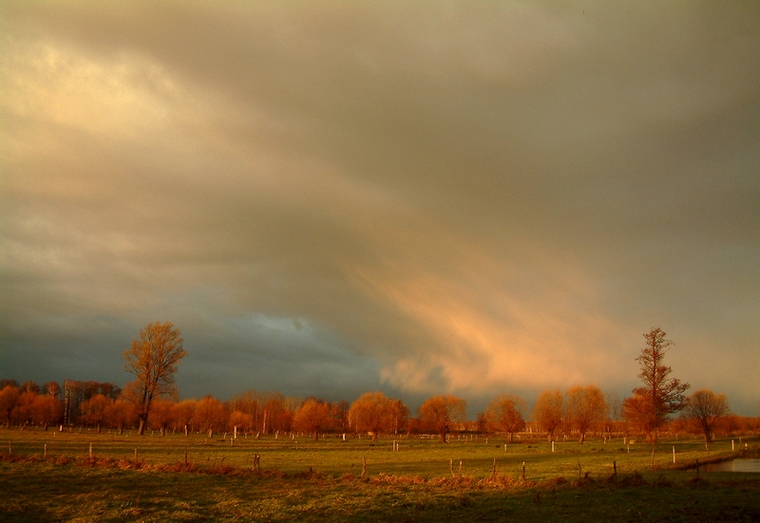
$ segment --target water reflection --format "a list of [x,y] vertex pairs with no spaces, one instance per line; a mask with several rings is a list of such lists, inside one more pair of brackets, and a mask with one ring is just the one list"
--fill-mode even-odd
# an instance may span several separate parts
[[737,459],[735,460],[708,464],[704,466],[707,472],[751,472],[760,473],[760,459]]

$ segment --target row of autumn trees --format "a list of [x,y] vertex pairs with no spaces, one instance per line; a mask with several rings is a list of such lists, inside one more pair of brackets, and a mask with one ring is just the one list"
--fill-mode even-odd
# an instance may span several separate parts
[[[210,396],[197,400],[174,401],[167,399],[154,399],[147,427],[165,434],[167,430],[180,433],[237,431],[267,434],[297,432],[308,433],[316,437],[321,433],[370,433],[374,439],[381,434],[422,433],[436,433],[443,439],[450,430],[467,430],[485,433],[503,433],[511,440],[514,434],[525,430],[528,420],[524,401],[517,396],[503,395],[493,400],[474,422],[467,422],[465,400],[451,396],[437,395],[424,402],[417,412],[417,417],[411,417],[409,408],[400,400],[390,398],[380,392],[366,393],[351,404],[344,401],[328,402],[315,398],[300,400],[277,393],[263,393],[249,391],[224,402]],[[582,442],[588,432],[629,432],[636,429],[631,424],[617,419],[615,406],[609,406],[603,394],[596,386],[572,387],[566,391],[547,390],[540,395],[532,412],[532,425],[546,433],[550,441],[561,435],[575,434]],[[50,426],[64,422],[65,401],[62,394],[51,393],[56,387],[39,387],[30,382],[20,385],[6,380],[0,394],[1,421],[5,424]],[[127,428],[139,428],[138,410],[134,401],[97,392],[79,402],[76,416],[70,416],[70,425],[89,426],[99,431],[106,428],[122,432]],[[690,428],[677,421],[680,431]],[[74,387],[81,389],[82,382],[73,382]],[[734,421],[734,429],[759,427],[737,427]]]
[[[466,401],[446,394],[433,396],[421,405],[415,419],[401,400],[390,398],[380,392],[366,393],[351,404],[344,401],[329,402],[316,398],[298,400],[275,393],[247,392],[224,402],[210,396],[197,400],[176,401],[175,372],[180,361],[185,355],[179,330],[170,323],[154,323],[147,326],[124,355],[126,369],[136,377],[123,391],[108,383],[65,381],[63,389],[53,382],[42,387],[30,383],[0,382],[0,418],[7,424],[84,424],[97,428],[109,427],[122,431],[127,427],[137,427],[140,434],[147,428],[185,433],[235,431],[265,434],[295,432],[310,433],[315,439],[324,432],[381,434],[418,433],[436,433],[443,442],[452,429],[506,434],[510,442],[516,433],[525,430],[528,416],[525,402],[518,396],[505,394],[495,398],[477,418],[477,422],[467,422]],[[536,430],[544,431],[551,441],[559,434],[576,435],[582,444],[589,432],[623,432],[644,431],[653,442],[658,432],[674,413],[683,411],[681,421],[697,427],[710,442],[716,425],[729,411],[725,396],[703,389],[685,397],[689,385],[671,377],[671,369],[662,362],[672,343],[659,328],[643,335],[647,341],[638,359],[642,385],[620,404],[608,401],[596,385],[570,387],[567,391],[547,390],[540,395],[532,411],[532,419]]]

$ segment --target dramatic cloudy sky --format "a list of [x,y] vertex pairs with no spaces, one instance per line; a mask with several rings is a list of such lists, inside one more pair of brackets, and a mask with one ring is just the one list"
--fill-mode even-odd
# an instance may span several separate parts
[[320,2],[38,2],[5,0],[0,10],[0,375],[24,381],[75,379],[126,383],[122,353],[149,321],[172,321],[181,329],[188,354],[177,375],[182,396],[228,396],[251,389],[352,400],[361,392],[378,389],[407,400],[413,409],[429,394],[453,392],[476,406],[502,392],[522,394],[530,403],[542,389],[592,383],[622,399],[637,383],[637,357],[649,327],[662,327],[676,344],[666,358],[678,378],[726,393],[736,412],[757,416],[760,391],[760,2],[522,2]]

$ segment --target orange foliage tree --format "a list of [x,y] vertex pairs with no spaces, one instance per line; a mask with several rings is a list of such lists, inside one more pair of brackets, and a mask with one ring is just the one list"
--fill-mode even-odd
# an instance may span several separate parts
[[467,405],[465,400],[449,395],[436,395],[425,401],[418,409],[418,414],[421,424],[424,429],[433,431],[439,434],[441,443],[446,443],[446,434],[450,431],[452,423],[466,420],[466,409]]
[[725,394],[715,394],[712,390],[706,389],[701,389],[694,392],[686,401],[686,405],[684,411],[685,416],[693,422],[700,430],[704,434],[706,444],[711,443],[713,430],[720,419],[729,412],[729,407]]
[[252,415],[248,413],[244,412],[240,410],[236,410],[231,413],[229,417],[228,424],[229,428],[234,431],[237,428],[241,429],[247,432],[253,429],[254,424],[254,420]]
[[220,400],[208,395],[197,402],[194,415],[194,419],[200,431],[208,431],[208,437],[212,437],[214,431],[221,430],[226,427],[227,416],[224,406]]
[[391,429],[393,433],[398,433],[407,430],[407,428],[410,416],[410,411],[407,405],[402,400],[398,399],[393,401],[393,416]]
[[525,410],[525,403],[519,396],[504,394],[493,400],[489,403],[484,413],[484,418],[489,431],[500,432],[506,432],[509,442],[512,442],[514,433],[524,430],[525,426],[524,414]]
[[22,388],[12,412],[13,419],[21,426],[25,426],[33,421],[33,404],[38,395],[35,388],[31,388],[22,386]]
[[149,420],[151,428],[154,429],[159,430],[162,436],[166,435],[166,430],[172,423],[174,419],[174,402],[166,399],[156,398],[152,404]]
[[368,392],[359,397],[351,406],[349,412],[349,419],[351,424],[357,432],[368,432],[372,434],[373,441],[376,441],[380,432],[388,433],[394,431],[394,417],[396,405],[395,400],[389,398],[381,392]]
[[173,405],[172,412],[172,416],[176,427],[177,427],[183,430],[185,436],[188,436],[193,422],[197,401],[193,399],[187,399]]
[[255,390],[248,390],[242,394],[233,396],[229,403],[229,408],[231,412],[229,423],[232,430],[236,426],[246,431],[254,431],[259,430],[259,428],[261,397]]
[[333,418],[331,415],[330,406],[325,402],[312,398],[305,401],[295,413],[293,420],[293,426],[295,430],[313,434],[314,440],[318,440],[320,431],[324,431],[330,428],[333,422]]
[[8,384],[0,391],[0,419],[6,422],[6,429],[10,427],[11,418],[20,394],[18,390],[15,386]]
[[122,434],[127,426],[132,426],[138,418],[137,410],[133,402],[124,400],[123,398],[112,400],[106,411],[106,417],[110,425],[118,430],[119,434]]
[[46,432],[48,428],[51,424],[57,423],[62,419],[63,413],[63,405],[58,399],[48,394],[38,395],[34,400],[32,404],[32,417],[35,423],[42,426]]
[[564,397],[560,390],[555,389],[553,390],[545,390],[539,396],[533,410],[533,418],[548,435],[548,442],[553,441],[556,429],[560,426],[565,415]]
[[107,421],[107,412],[112,400],[109,400],[104,394],[95,394],[89,399],[80,404],[81,420],[86,424],[93,425],[97,428],[97,432],[100,433],[102,425]]
[[584,443],[586,434],[593,424],[602,420],[606,417],[607,407],[605,397],[601,390],[596,385],[590,385],[585,387],[579,386],[572,387],[567,390],[566,395],[567,413],[573,427],[579,431],[579,443]]
[[289,399],[278,393],[267,395],[263,403],[261,418],[261,432],[265,434],[290,431],[293,421],[294,412],[296,404],[295,400]]

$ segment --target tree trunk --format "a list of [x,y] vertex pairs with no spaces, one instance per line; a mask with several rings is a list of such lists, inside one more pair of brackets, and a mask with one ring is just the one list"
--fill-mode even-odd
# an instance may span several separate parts
[[144,433],[146,425],[146,418],[148,417],[142,414],[139,417],[139,422],[138,435],[144,435]]

